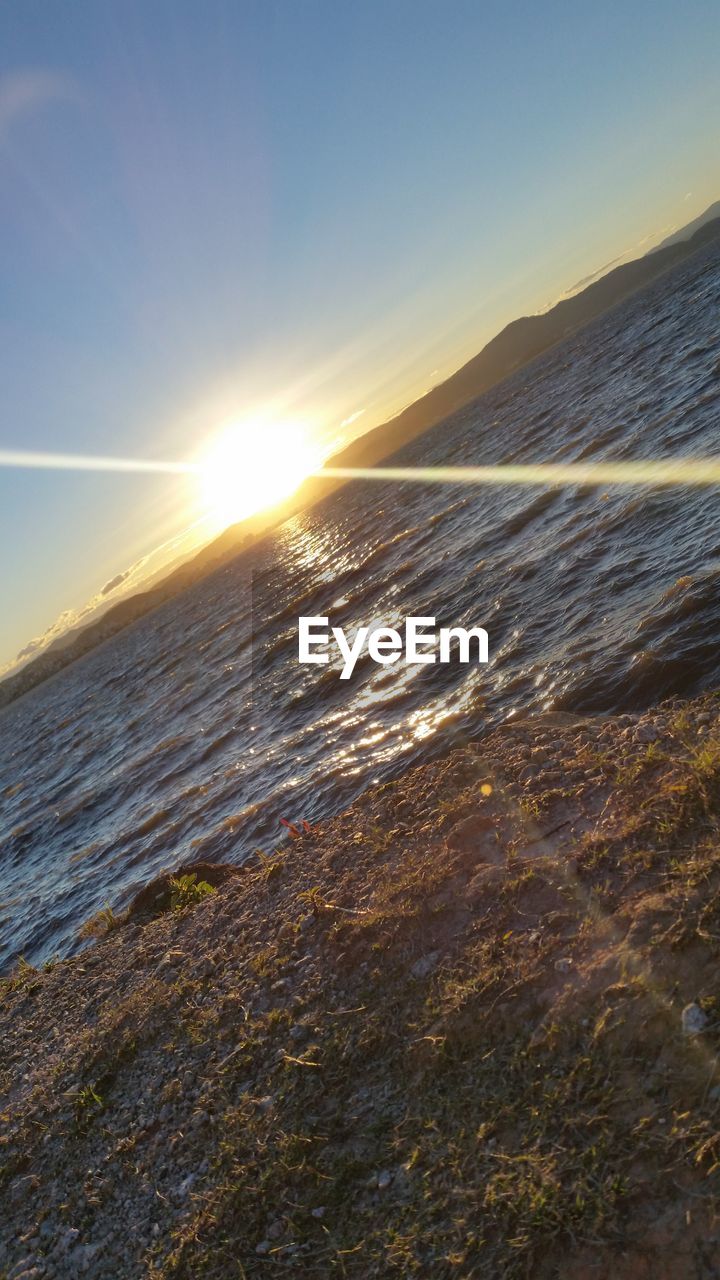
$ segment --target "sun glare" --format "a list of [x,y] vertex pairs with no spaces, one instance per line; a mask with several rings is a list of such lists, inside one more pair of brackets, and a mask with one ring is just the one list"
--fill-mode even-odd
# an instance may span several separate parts
[[202,504],[209,518],[217,525],[223,527],[239,521],[290,496],[299,486],[303,480],[320,466],[321,456],[318,447],[311,439],[306,425],[302,422],[253,420],[235,423],[223,429],[200,460],[199,471]]

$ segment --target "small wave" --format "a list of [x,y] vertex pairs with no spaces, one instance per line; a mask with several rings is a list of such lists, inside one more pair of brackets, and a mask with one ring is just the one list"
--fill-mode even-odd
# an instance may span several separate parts
[[533,523],[538,520],[553,506],[558,502],[560,496],[555,490],[551,489],[543,492],[514,515],[505,521],[501,531],[502,538],[506,540],[517,536],[524,531]]

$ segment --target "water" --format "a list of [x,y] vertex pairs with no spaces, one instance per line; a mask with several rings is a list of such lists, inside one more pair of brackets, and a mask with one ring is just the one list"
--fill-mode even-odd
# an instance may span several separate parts
[[[269,852],[283,839],[279,818],[312,820],[342,809],[373,780],[386,778],[448,745],[458,730],[476,735],[501,718],[550,707],[591,712],[639,709],[672,692],[691,694],[719,680],[720,532],[716,490],[481,488],[355,482],[313,510],[292,520],[264,544],[253,582],[247,557],[240,558],[0,713],[0,969],[20,954],[36,963],[77,949],[77,927],[107,901],[118,907],[161,868],[189,859],[242,860],[258,846]],[[396,455],[403,466],[709,455],[717,452],[715,434],[720,398],[720,250],[711,247],[499,386]],[[297,616],[328,612],[336,625],[391,624],[410,613],[435,615],[439,625],[484,625],[489,632],[491,661],[487,668],[359,665],[351,682],[295,660]]]

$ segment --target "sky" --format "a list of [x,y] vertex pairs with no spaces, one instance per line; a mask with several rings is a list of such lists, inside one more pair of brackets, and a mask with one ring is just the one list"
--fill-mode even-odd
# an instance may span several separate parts
[[[640,255],[720,196],[717,163],[720,110],[720,9],[715,0],[624,1],[445,0],[72,0],[27,0],[0,8],[0,449],[181,460],[195,456],[223,424],[239,419],[302,421],[324,454],[395,412],[458,367],[513,317],[541,310],[613,258]],[[0,668],[62,616],[66,623],[107,583],[163,545],[168,559],[187,544],[174,541],[204,513],[193,476],[0,469]]]

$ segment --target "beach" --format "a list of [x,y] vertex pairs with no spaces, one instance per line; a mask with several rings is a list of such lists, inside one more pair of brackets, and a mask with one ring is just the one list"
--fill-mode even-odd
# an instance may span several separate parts
[[[717,685],[718,589],[717,489],[698,485],[637,483],[643,460],[714,455],[720,380],[716,333],[720,240],[706,248],[412,443],[395,460],[426,475],[451,464],[466,468],[563,461],[580,466],[632,463],[632,484],[441,484],[360,479],[292,520],[0,710],[0,855],[6,876],[0,909],[0,975],[22,956],[36,965],[74,952],[79,926],[108,902],[120,909],[170,861],[242,862],[279,841],[281,819],[326,822],[369,789],[448,751],[459,737],[480,736],[504,721],[550,711],[578,714],[638,713],[669,695],[694,696]],[[474,639],[469,663],[376,662],[364,648],[348,680],[335,644],[312,652],[332,659],[325,667],[299,662],[299,618],[323,616],[353,644],[370,628],[405,635],[408,617],[434,617],[437,629],[485,629],[489,661],[480,663]]]
[[676,698],[642,714],[583,718],[555,713],[506,724],[366,792],[338,816],[296,830],[277,853],[270,848],[204,886],[201,873],[148,887],[126,915],[107,911],[92,926],[100,936],[79,954],[38,968],[22,962],[1,983],[0,1271],[8,1280],[276,1275],[346,1276],[683,1278],[716,1275],[720,1091],[717,964],[720,930],[720,699],[711,693],[686,702]]

